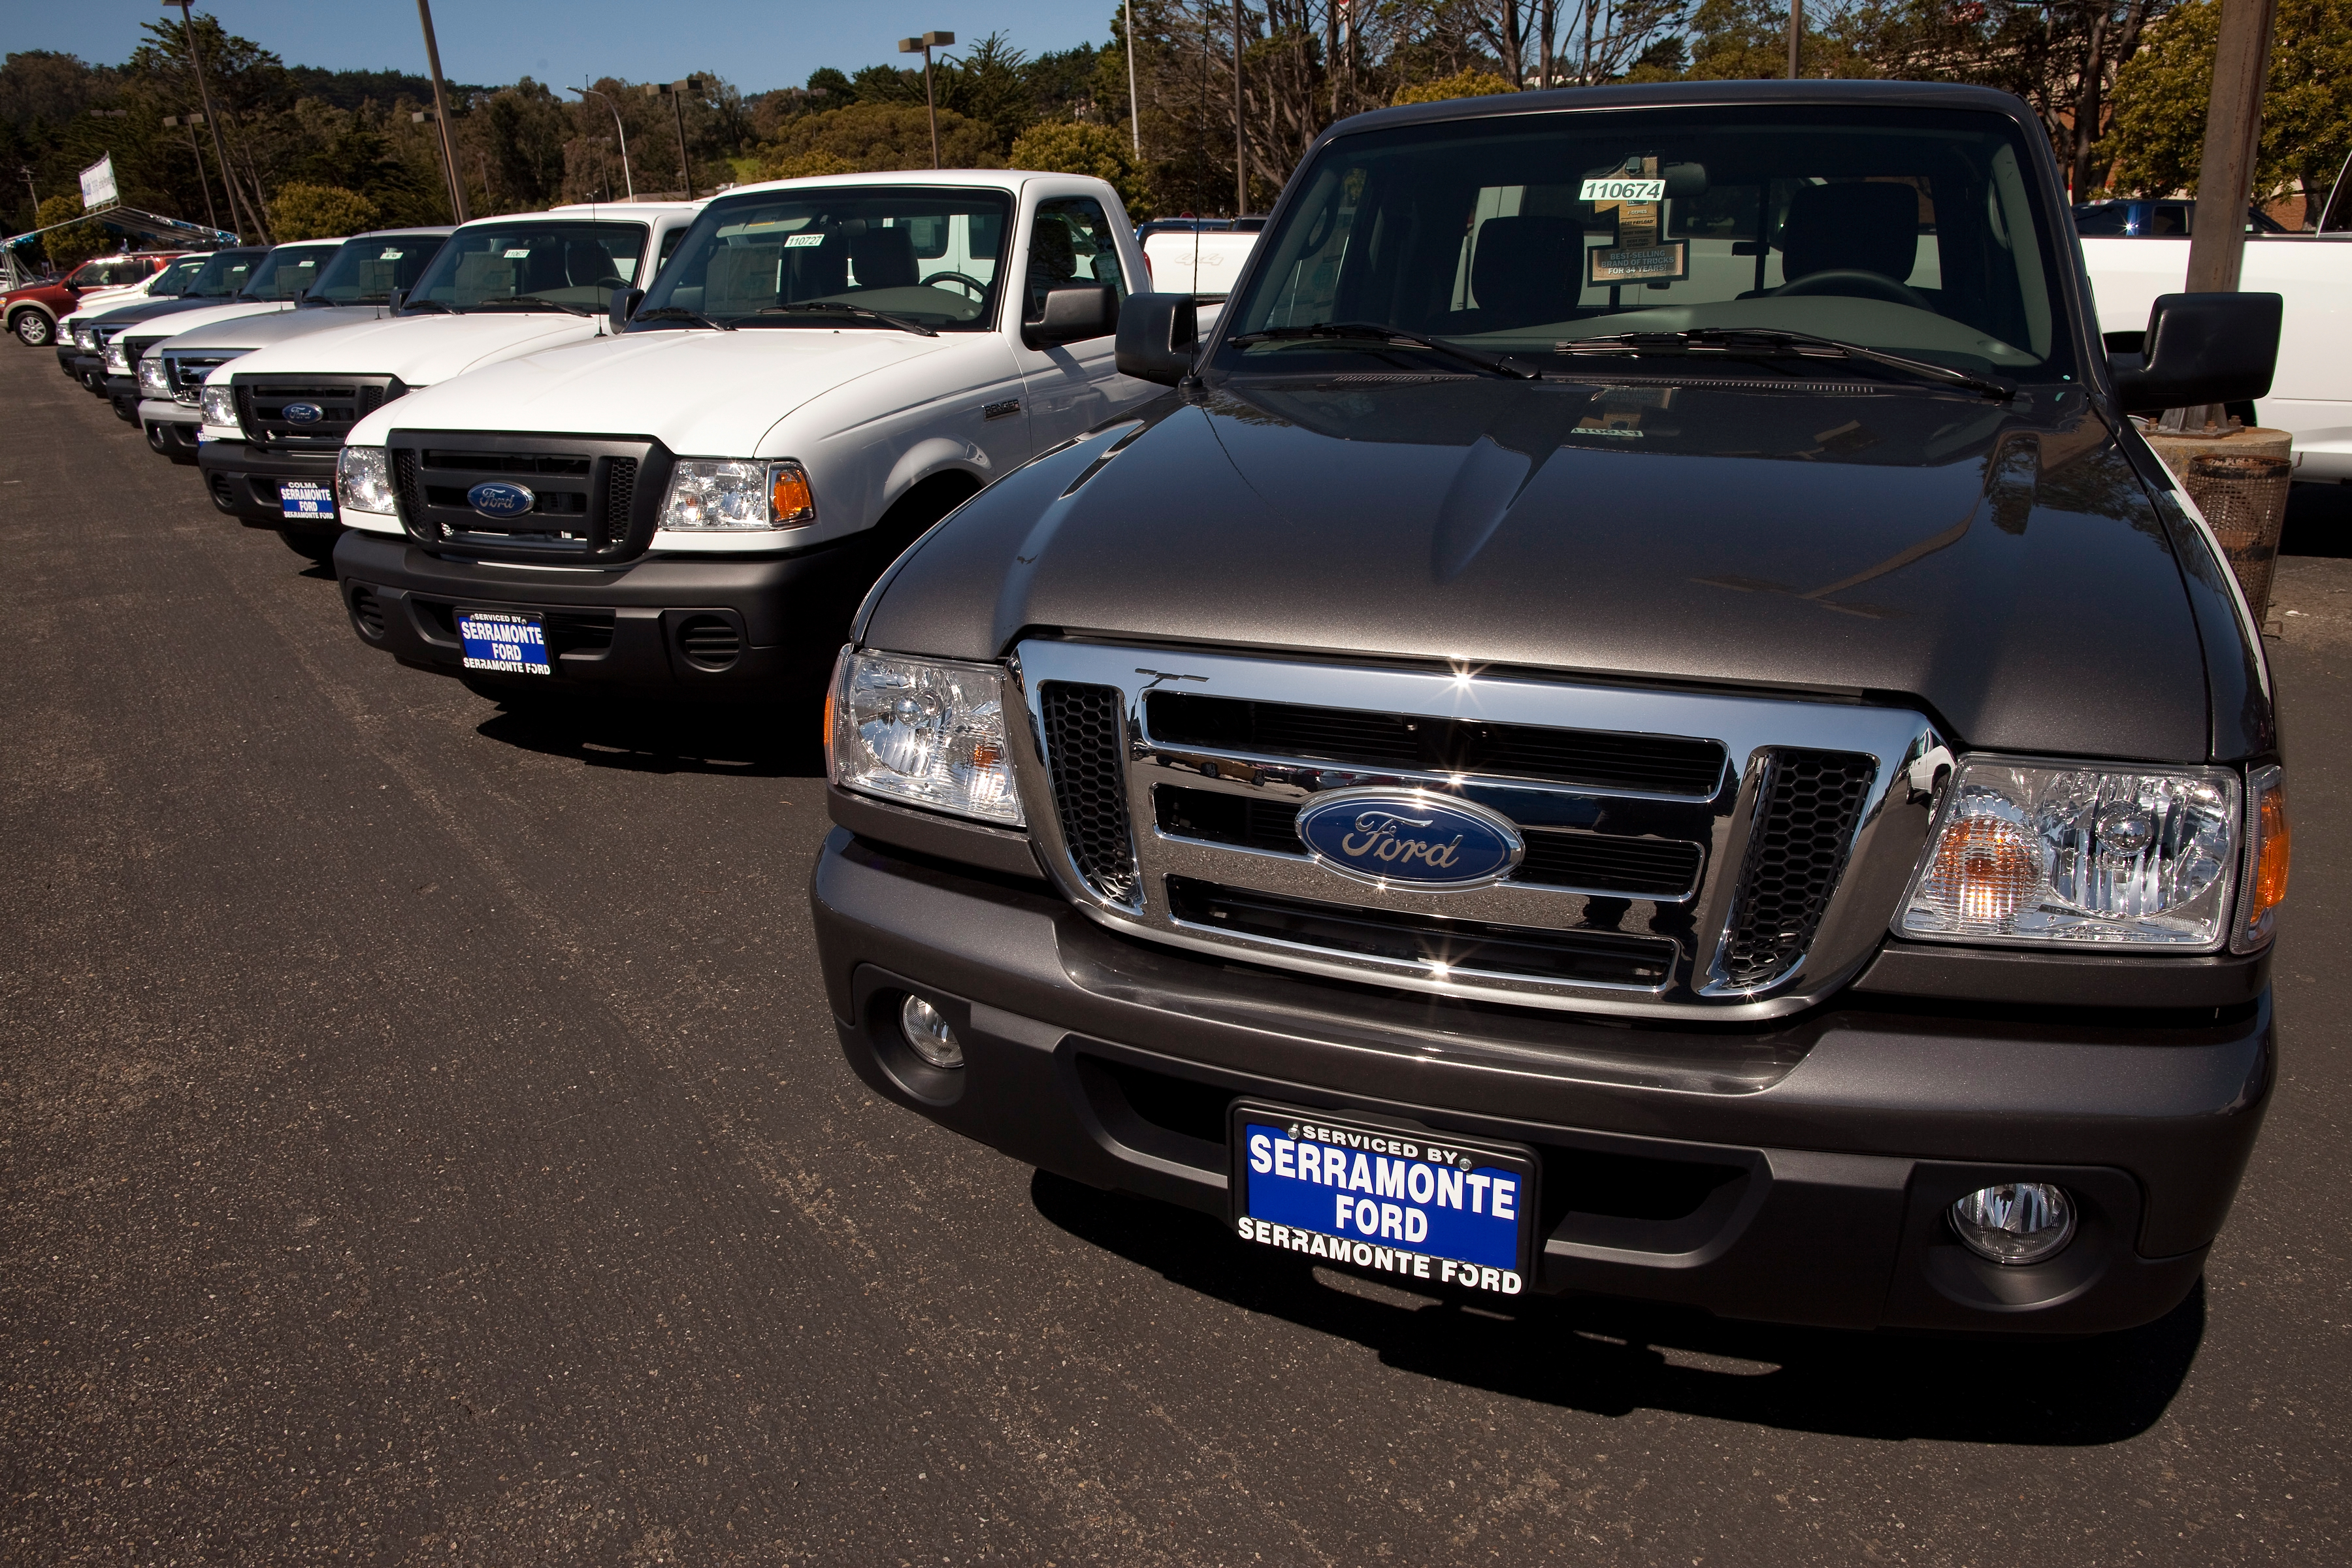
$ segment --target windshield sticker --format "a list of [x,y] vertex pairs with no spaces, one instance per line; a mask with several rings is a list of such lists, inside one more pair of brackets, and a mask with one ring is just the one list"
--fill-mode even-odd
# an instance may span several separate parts
[[530,252],[528,246],[506,248],[502,253],[502,258],[509,259],[528,258]]
[[1665,181],[1662,178],[1640,177],[1620,177],[1616,178],[1588,178],[1582,182],[1580,199],[1589,202],[1630,203],[1654,204],[1664,201],[1665,195]]
[[791,235],[784,241],[784,248],[797,248],[821,247],[825,237],[821,233],[799,233]]
[[405,253],[404,249],[399,247],[386,247],[381,251],[378,259],[382,261],[396,261],[403,258]]

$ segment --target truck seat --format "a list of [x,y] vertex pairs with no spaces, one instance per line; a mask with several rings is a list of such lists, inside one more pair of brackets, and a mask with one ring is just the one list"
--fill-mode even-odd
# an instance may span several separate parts
[[863,289],[914,287],[919,279],[910,228],[899,226],[887,228],[872,228],[850,240],[849,257],[857,287]]
[[1485,327],[1507,327],[1562,321],[1573,316],[1581,290],[1584,241],[1580,220],[1557,216],[1518,216],[1488,218],[1478,229],[1472,269],[1472,289]]

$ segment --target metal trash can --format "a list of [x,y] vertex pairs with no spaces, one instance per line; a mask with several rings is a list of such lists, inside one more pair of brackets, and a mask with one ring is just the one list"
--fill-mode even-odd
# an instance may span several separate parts
[[2292,480],[2292,463],[2287,458],[2260,454],[2212,452],[2190,458],[2185,488],[2212,529],[2236,574],[2257,626],[2263,624]]

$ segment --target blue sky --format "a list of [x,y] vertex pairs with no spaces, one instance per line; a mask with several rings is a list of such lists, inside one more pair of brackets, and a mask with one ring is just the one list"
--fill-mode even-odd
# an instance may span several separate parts
[[[814,0],[690,0],[681,5],[660,0],[439,0],[433,10],[444,71],[454,81],[502,85],[527,75],[560,84],[607,74],[631,80],[671,79],[696,69],[716,71],[748,93],[800,83],[822,64],[848,68],[897,58],[897,38],[943,29],[969,41],[1003,29],[1013,47],[1033,54],[1107,39],[1117,0],[883,0],[878,4]],[[330,68],[425,70],[425,57],[415,8],[405,0],[363,5],[312,0],[198,0],[230,30],[277,52],[285,62]],[[0,50],[63,50],[97,64],[118,63],[138,45],[142,23],[167,15],[155,0],[82,0],[79,3],[16,5],[0,34]]]

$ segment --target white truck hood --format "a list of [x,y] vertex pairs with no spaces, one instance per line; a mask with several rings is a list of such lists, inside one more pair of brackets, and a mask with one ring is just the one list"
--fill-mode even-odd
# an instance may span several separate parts
[[396,376],[410,386],[423,388],[459,375],[480,363],[591,339],[602,331],[603,316],[583,317],[562,312],[514,310],[477,314],[388,317],[302,335],[237,360],[235,374],[344,374]]
[[[212,318],[208,312],[194,312],[205,323],[169,334],[172,348],[205,350],[219,349],[257,350],[290,338],[383,319],[386,313],[382,306],[318,306],[230,318]],[[158,333],[175,323],[168,318],[152,323]],[[134,336],[147,335],[143,327],[131,329]]]
[[243,300],[174,313],[133,325],[129,331],[149,341],[197,330],[219,322],[262,315],[273,315],[292,310],[291,301],[259,301]]
[[[352,430],[349,445],[381,445],[393,427],[648,435],[682,455],[764,457],[760,442],[783,417],[824,394],[896,367],[921,366],[902,389],[906,399],[937,395],[956,378],[957,360],[968,360],[973,385],[1003,374],[1004,345],[996,333],[955,333],[929,338],[888,330],[778,327],[724,331],[686,331],[645,332],[513,360],[385,406]],[[854,424],[891,412],[901,399],[878,384],[872,395],[845,401],[840,424]]]

